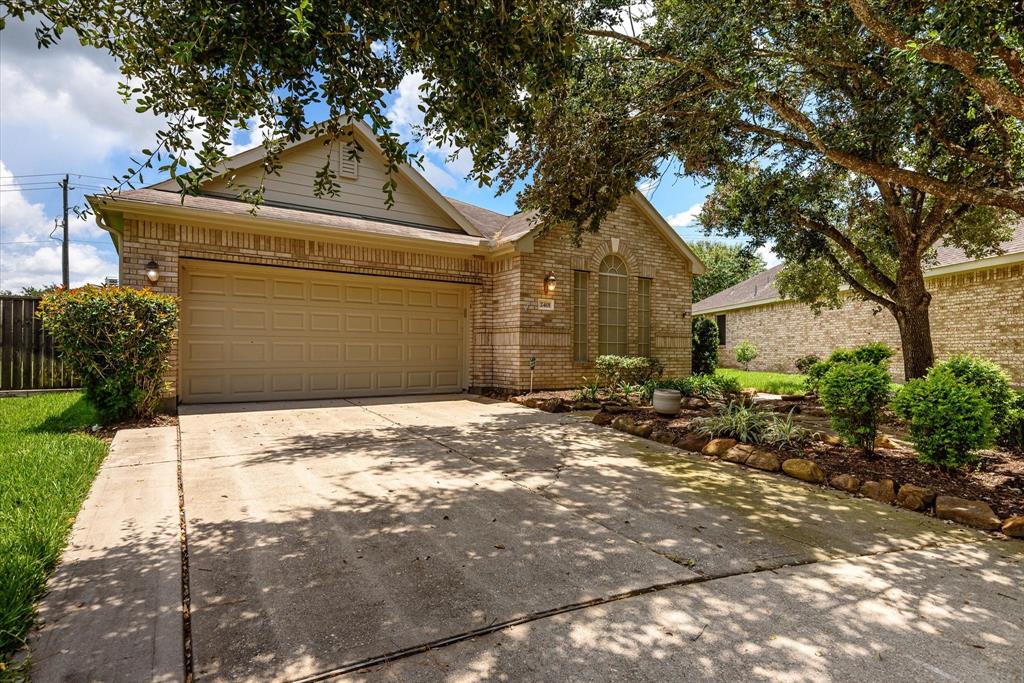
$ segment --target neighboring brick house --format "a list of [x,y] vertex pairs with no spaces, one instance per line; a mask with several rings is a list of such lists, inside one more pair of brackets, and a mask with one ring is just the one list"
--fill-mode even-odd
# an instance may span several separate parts
[[[782,266],[777,266],[695,304],[693,314],[714,317],[721,327],[720,365],[737,368],[734,349],[741,340],[748,340],[757,347],[759,355],[750,365],[750,369],[795,372],[794,360],[806,354],[826,355],[834,348],[858,345],[870,341],[883,341],[897,351],[890,367],[894,378],[903,379],[903,363],[896,321],[886,309],[874,314],[875,306],[846,294],[843,307],[833,310],[826,309],[816,316],[806,304],[780,299],[774,280]],[[960,353],[971,353],[991,360],[1002,366],[1017,384],[1024,384],[1024,224],[1020,225],[1011,239],[1001,245],[1004,254],[977,260],[970,259],[959,249],[944,247],[938,248],[936,263],[924,273],[931,296],[930,316],[933,345],[938,360]]]
[[[623,200],[597,234],[587,234],[575,248],[562,228],[543,231],[525,214],[507,216],[442,196],[410,166],[399,170],[393,206],[387,208],[382,188],[387,178],[382,154],[369,130],[357,123],[350,131],[364,150],[357,162],[342,151],[342,145],[307,136],[285,149],[280,173],[266,177],[265,203],[257,210],[237,199],[239,188],[258,184],[263,149],[250,150],[228,160],[222,173],[204,185],[201,195],[182,198],[172,180],[110,196],[89,197],[100,225],[112,235],[120,257],[120,283],[177,295],[181,300],[181,318],[168,383],[179,402],[216,402],[385,395],[528,387],[563,388],[574,386],[594,371],[595,356],[605,352],[658,357],[673,376],[690,373],[691,276],[704,268],[678,235],[640,193]],[[329,153],[339,175],[340,195],[315,198],[312,178]],[[155,283],[146,275],[155,266]]]

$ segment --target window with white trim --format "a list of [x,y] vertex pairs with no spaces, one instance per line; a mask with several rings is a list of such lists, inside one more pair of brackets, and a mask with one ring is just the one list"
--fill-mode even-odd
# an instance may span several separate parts
[[625,262],[619,257],[612,254],[605,257],[601,262],[599,270],[599,320],[598,351],[599,355],[627,355],[628,292],[628,280]]

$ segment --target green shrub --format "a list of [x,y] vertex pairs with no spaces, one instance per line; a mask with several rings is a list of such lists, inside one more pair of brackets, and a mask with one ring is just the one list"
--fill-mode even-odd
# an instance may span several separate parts
[[819,392],[822,378],[834,366],[841,363],[854,363],[863,362],[884,366],[894,354],[893,350],[882,342],[871,342],[852,349],[840,348],[834,349],[826,360],[813,363],[805,371],[807,375],[806,384],[809,391]]
[[650,380],[659,378],[663,372],[664,368],[660,362],[653,358],[634,356],[601,355],[597,357],[595,362],[598,373],[598,381],[603,387],[613,388],[624,382],[628,384],[644,384]]
[[716,375],[693,375],[685,378],[672,378],[659,380],[654,383],[653,388],[670,389],[678,390],[685,397],[697,397],[718,399],[739,394],[741,390],[741,386],[735,378]]
[[168,367],[167,359],[177,321],[177,305],[175,297],[132,288],[87,286],[76,290],[55,290],[44,295],[39,307],[39,315],[45,328],[52,334],[64,360],[81,380],[86,396],[105,420],[147,416],[156,411],[164,386],[163,375]]
[[958,467],[975,459],[974,451],[991,443],[995,433],[991,418],[991,407],[977,388],[959,377],[947,368],[933,367],[925,377],[909,381],[901,389],[893,402],[893,409],[908,421],[912,440],[920,461],[947,468]]
[[583,383],[576,391],[574,398],[575,401],[595,403],[600,399],[601,386],[597,380],[593,380],[583,377]]
[[693,374],[705,374],[710,375],[714,373],[717,366],[719,344],[718,329],[714,320],[701,316],[693,318],[692,329],[692,365],[691,369]]
[[741,442],[777,446],[794,446],[810,441],[811,432],[795,423],[792,411],[784,418],[774,413],[752,406],[733,401],[722,407],[713,415],[695,420],[694,425],[697,432],[708,436],[733,438]]
[[795,366],[801,374],[807,374],[811,367],[821,361],[820,357],[813,354],[809,354],[796,359]]
[[755,346],[747,340],[743,340],[735,347],[735,356],[738,362],[743,365],[744,370],[748,369],[749,363],[756,359],[758,356],[758,352]]
[[723,437],[732,438],[745,443],[760,443],[773,415],[766,411],[745,405],[739,402],[731,402],[718,410],[716,414],[694,420],[695,429],[698,433],[713,437]]
[[952,356],[946,361],[935,366],[937,368],[944,368],[962,380],[975,387],[989,404],[992,410],[992,422],[997,432],[1001,429],[1016,398],[1010,386],[1010,377],[996,364],[987,360],[967,355]]
[[880,412],[890,398],[890,378],[885,369],[877,364],[869,362],[841,362],[833,365],[821,378],[819,390],[822,403],[829,413],[832,426],[846,441],[868,453],[873,452]]
[[997,441],[1003,446],[1011,448],[1024,449],[1024,391],[1016,393],[1014,402],[1007,412],[1006,417],[997,437]]
[[872,342],[854,348],[849,353],[851,362],[864,362],[879,365],[887,364],[894,354],[893,349],[885,344],[880,342]]

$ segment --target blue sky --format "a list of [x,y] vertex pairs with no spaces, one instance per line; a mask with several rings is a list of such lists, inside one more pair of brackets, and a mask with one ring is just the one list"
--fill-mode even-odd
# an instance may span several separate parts
[[[115,91],[119,76],[114,60],[103,52],[81,46],[68,34],[60,45],[44,50],[37,49],[31,26],[9,21],[0,41],[0,289],[18,290],[25,285],[43,285],[60,281],[60,243],[49,237],[61,209],[61,194],[56,182],[63,173],[71,173],[70,204],[84,205],[83,194],[97,191],[106,179],[120,173],[129,165],[129,156],[153,145],[160,121],[152,115],[136,113],[133,105],[121,102]],[[465,155],[449,160],[450,151],[427,146],[420,149],[424,156],[424,174],[442,193],[504,213],[514,212],[514,193],[496,197],[493,192],[463,179],[469,165]],[[116,255],[106,234],[90,220],[71,217],[71,277],[73,286],[117,275]],[[643,189],[658,209],[686,240],[700,239],[704,233],[693,221],[708,190],[691,181],[669,175]],[[405,139],[412,139],[412,128],[423,119],[418,109],[420,77],[410,74],[388,99],[390,117]],[[249,132],[241,131],[234,137],[236,151],[255,141]],[[148,184],[159,178],[155,176],[144,178]]]

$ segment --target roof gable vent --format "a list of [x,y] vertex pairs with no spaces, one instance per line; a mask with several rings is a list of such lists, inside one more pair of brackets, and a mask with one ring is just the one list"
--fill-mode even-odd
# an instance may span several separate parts
[[339,145],[335,147],[336,160],[335,167],[335,171],[338,177],[354,180],[358,178],[358,171],[359,161],[354,155],[356,149],[352,142],[344,145]]

